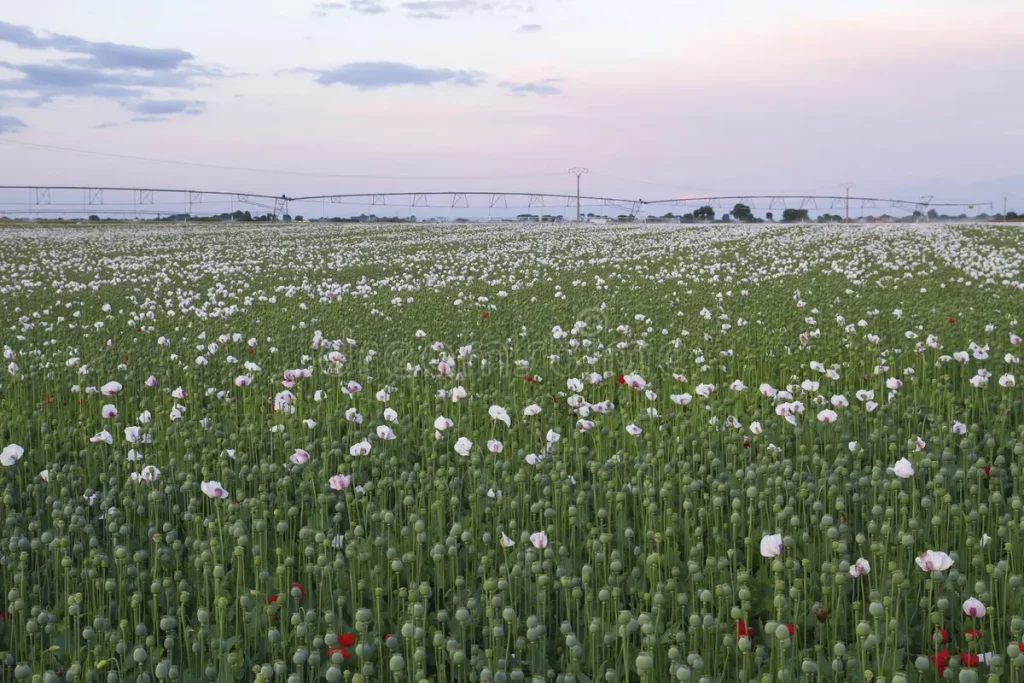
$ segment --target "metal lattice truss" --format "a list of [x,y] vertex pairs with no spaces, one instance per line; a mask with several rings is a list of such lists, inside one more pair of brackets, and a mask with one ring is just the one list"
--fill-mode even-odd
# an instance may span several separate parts
[[753,211],[776,211],[794,208],[810,211],[846,211],[884,208],[907,214],[924,214],[930,209],[972,209],[992,206],[992,202],[934,203],[930,195],[916,200],[834,195],[764,195],[698,196],[651,200],[565,194],[482,191],[451,191],[360,193],[296,196],[157,188],[67,186],[0,186],[0,193],[26,191],[29,201],[4,202],[0,194],[0,207],[20,207],[6,213],[57,213],[82,214],[102,205],[105,214],[163,215],[192,214],[198,204],[211,213],[245,206],[261,208],[276,219],[288,215],[290,206],[309,207],[320,204],[378,207],[410,208],[431,207],[449,210],[494,210],[521,209],[527,212],[541,211],[547,208],[569,208],[579,205],[606,212],[610,209],[638,218],[645,214],[666,209],[708,206],[728,212],[736,204],[744,204]]

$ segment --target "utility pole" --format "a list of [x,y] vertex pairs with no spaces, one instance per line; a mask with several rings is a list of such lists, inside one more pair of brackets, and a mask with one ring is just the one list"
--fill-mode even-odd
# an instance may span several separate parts
[[576,175],[577,182],[576,201],[577,214],[576,217],[576,223],[580,222],[581,218],[580,187],[580,179],[582,175],[588,172],[588,168],[578,167],[572,167],[568,172]]
[[1007,208],[1007,201],[1009,194],[1005,192],[1002,194],[1003,204],[1003,209],[1002,216],[1004,221],[1006,220]]
[[850,189],[856,185],[850,182],[846,182],[841,185],[845,190],[846,194],[845,203],[845,222],[850,222],[849,211],[849,199]]

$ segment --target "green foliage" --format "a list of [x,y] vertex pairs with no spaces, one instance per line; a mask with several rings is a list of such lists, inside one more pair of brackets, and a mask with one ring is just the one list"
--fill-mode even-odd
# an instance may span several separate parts
[[809,219],[809,213],[807,209],[798,209],[788,208],[783,211],[782,221],[787,223],[798,222],[807,222]]

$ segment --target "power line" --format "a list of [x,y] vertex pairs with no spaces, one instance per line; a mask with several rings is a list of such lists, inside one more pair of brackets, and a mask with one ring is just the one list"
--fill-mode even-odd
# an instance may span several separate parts
[[212,169],[289,176],[323,178],[380,180],[499,180],[562,176],[562,173],[538,173],[514,175],[484,176],[414,176],[390,175],[347,174],[244,167],[189,161],[163,159],[51,145],[14,140],[7,138],[0,138],[0,143],[32,148],[125,160]]

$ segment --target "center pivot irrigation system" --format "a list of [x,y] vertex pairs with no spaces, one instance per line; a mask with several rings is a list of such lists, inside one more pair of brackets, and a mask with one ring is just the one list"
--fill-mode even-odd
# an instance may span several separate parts
[[844,195],[745,195],[695,196],[650,200],[580,195],[580,178],[587,169],[575,168],[569,171],[577,176],[576,194],[566,194],[486,191],[454,191],[357,193],[298,196],[184,189],[83,186],[0,185],[0,215],[40,217],[55,215],[100,215],[118,217],[163,217],[229,214],[239,210],[262,209],[276,220],[291,214],[328,217],[328,206],[359,207],[369,213],[380,211],[379,206],[414,211],[418,209],[486,211],[488,217],[516,209],[530,213],[557,208],[575,210],[576,221],[584,219],[584,208],[606,213],[611,210],[640,219],[647,213],[708,206],[730,212],[734,204],[744,204],[752,211],[773,211],[791,209],[814,211],[841,211],[848,220],[852,210],[861,214],[869,208],[924,215],[930,210],[962,212],[983,207],[992,208],[992,202],[934,203],[929,195],[915,200],[851,196],[848,187]]

